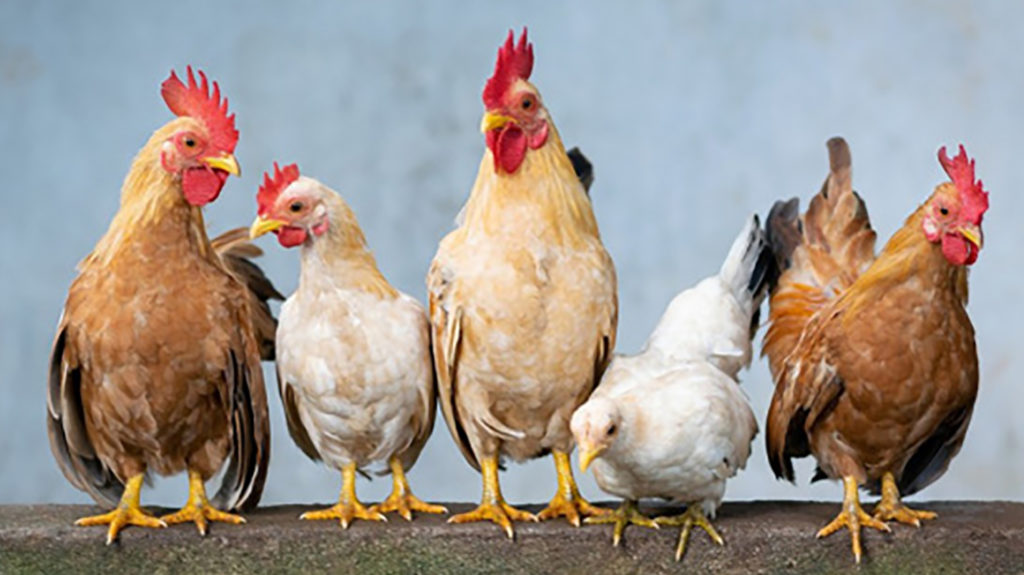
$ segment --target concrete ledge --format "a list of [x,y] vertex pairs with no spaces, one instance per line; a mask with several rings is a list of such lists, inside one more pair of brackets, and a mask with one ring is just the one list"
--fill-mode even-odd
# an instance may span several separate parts
[[[205,539],[189,524],[154,530],[131,527],[122,532],[120,544],[104,546],[105,527],[73,527],[73,519],[97,511],[89,506],[0,506],[0,573],[169,573],[185,571],[203,573],[281,573],[304,572],[359,573],[676,573],[684,571],[730,573],[983,573],[987,575],[1024,573],[1024,503],[935,502],[917,504],[920,508],[938,511],[940,518],[918,529],[895,524],[889,536],[869,530],[864,534],[865,562],[859,569],[854,566],[846,531],[817,542],[813,534],[838,512],[838,503],[757,502],[725,504],[716,523],[727,544],[718,548],[700,531],[694,531],[682,565],[672,561],[678,529],[627,528],[622,548],[611,547],[611,526],[588,526],[576,530],[563,521],[517,525],[517,541],[511,542],[492,524],[446,525],[442,518],[419,516],[411,524],[394,515],[386,525],[358,521],[345,532],[334,522],[307,522],[296,519],[306,506],[268,507],[249,514],[247,526],[214,525]],[[471,508],[467,504],[448,505],[455,513]]]

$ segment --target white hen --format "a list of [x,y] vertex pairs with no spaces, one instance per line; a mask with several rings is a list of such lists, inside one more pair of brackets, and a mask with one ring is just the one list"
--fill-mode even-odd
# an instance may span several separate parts
[[[752,354],[751,339],[758,326],[760,305],[776,267],[756,214],[737,237],[719,273],[704,280],[674,298],[640,354],[615,357],[591,398],[574,413],[570,426],[581,451],[580,464],[583,471],[592,464],[600,488],[625,500],[613,516],[590,519],[590,523],[615,523],[613,542],[617,546],[626,525],[630,523],[655,527],[659,524],[682,526],[675,559],[682,558],[691,525],[701,525],[718,544],[723,542],[706,518],[713,517],[723,498],[726,481],[746,465],[757,429],[755,417],[737,379],[739,371],[750,363]],[[657,497],[688,505],[682,516],[651,521],[636,510],[637,499]]]
[[[278,380],[289,432],[299,447],[311,458],[320,459],[343,473],[343,485],[338,504],[329,509],[303,514],[304,519],[339,519],[344,528],[354,519],[384,520],[383,512],[394,511],[411,520],[411,511],[444,512],[444,507],[426,504],[412,495],[404,474],[415,462],[432,429],[435,410],[435,390],[427,315],[421,303],[393,288],[380,273],[352,211],[339,195],[316,180],[300,176],[295,165],[279,170],[275,167],[275,178],[266,180],[259,194],[260,211],[251,232],[254,237],[273,230],[284,247],[301,246],[301,276],[298,290],[282,305],[276,339]],[[356,472],[378,461],[389,463],[395,487],[385,503],[366,509],[355,495]]]

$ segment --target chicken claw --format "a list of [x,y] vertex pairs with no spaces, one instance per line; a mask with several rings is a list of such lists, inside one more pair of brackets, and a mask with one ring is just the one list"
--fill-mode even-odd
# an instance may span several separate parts
[[639,512],[636,501],[630,500],[624,500],[621,506],[616,510],[594,517],[588,517],[583,521],[587,524],[614,524],[613,535],[613,546],[619,546],[623,532],[627,525],[631,524],[658,529],[659,525],[656,521],[646,516]]
[[576,527],[581,526],[581,517],[598,517],[610,514],[611,510],[594,506],[581,497],[572,474],[569,454],[557,451],[551,452],[555,461],[558,481],[558,491],[547,507],[538,514],[538,520],[546,520],[565,516],[569,523]]
[[121,500],[115,509],[105,514],[80,518],[74,524],[79,526],[109,525],[106,544],[110,545],[116,540],[121,529],[128,525],[155,528],[164,528],[168,525],[163,521],[146,513],[139,507],[139,494],[144,477],[143,473],[130,478],[125,487]]
[[202,478],[198,472],[190,469],[188,473],[190,486],[188,501],[182,509],[174,513],[161,517],[161,521],[168,525],[192,521],[196,524],[198,530],[201,535],[206,536],[209,521],[216,521],[234,524],[242,524],[246,522],[244,518],[238,515],[227,513],[214,508],[206,497],[205,486]]
[[929,511],[911,509],[902,503],[894,476],[891,472],[887,472],[883,475],[882,484],[882,497],[873,512],[874,519],[885,521],[893,520],[920,528],[922,520],[936,519],[937,513]]
[[456,515],[450,518],[447,522],[457,524],[488,520],[497,524],[503,528],[509,539],[514,539],[514,530],[511,521],[538,521],[537,515],[516,509],[505,502],[500,492],[497,473],[498,465],[497,456],[482,458],[481,467],[484,487],[481,505],[472,511]]
[[356,497],[355,487],[357,467],[355,463],[345,464],[342,470],[343,484],[338,504],[326,509],[307,512],[300,515],[300,520],[325,520],[338,519],[343,528],[347,529],[354,519],[358,519],[387,522],[386,517],[376,509],[365,507]]
[[690,504],[682,515],[667,517],[658,517],[654,522],[659,525],[682,527],[675,553],[675,561],[680,561],[685,552],[692,526],[696,525],[704,529],[713,541],[720,546],[724,545],[724,540],[705,516],[700,504]]
[[412,511],[439,514],[447,514],[448,510],[444,506],[429,504],[424,502],[412,494],[401,463],[398,457],[392,457],[390,463],[393,480],[393,487],[392,492],[385,501],[371,507],[369,512],[376,512],[382,514],[395,511],[407,521],[412,521]]
[[844,494],[843,509],[836,518],[817,533],[817,538],[825,537],[846,526],[851,532],[852,548],[856,563],[860,563],[862,555],[860,532],[862,526],[874,528],[886,532],[892,531],[887,524],[867,514],[860,506],[856,479],[846,475],[843,479],[844,487]]

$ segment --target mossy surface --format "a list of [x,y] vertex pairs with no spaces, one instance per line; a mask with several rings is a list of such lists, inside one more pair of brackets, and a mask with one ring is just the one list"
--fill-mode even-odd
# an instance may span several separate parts
[[[612,548],[609,527],[573,528],[563,521],[517,525],[517,541],[510,541],[492,524],[446,525],[441,518],[420,516],[410,524],[394,516],[388,524],[358,522],[345,531],[334,522],[303,522],[296,518],[305,507],[272,507],[250,514],[247,526],[214,525],[205,539],[187,524],[160,530],[128,528],[115,546],[104,546],[104,528],[72,528],[73,518],[95,511],[85,506],[0,506],[0,573],[143,573],[150,575],[184,572],[225,573],[505,573],[668,573],[693,572],[791,574],[814,573],[905,573],[912,574],[945,573],[1024,574],[1024,503],[923,503],[918,506],[938,511],[941,517],[919,529],[894,524],[892,534],[864,532],[865,562],[859,567],[854,565],[846,532],[818,541],[813,533],[837,511],[834,504],[779,502],[726,504],[715,523],[727,544],[718,548],[701,531],[694,532],[681,565],[672,560],[678,530],[628,527],[621,548]],[[469,506],[455,504],[448,507],[459,512]]]

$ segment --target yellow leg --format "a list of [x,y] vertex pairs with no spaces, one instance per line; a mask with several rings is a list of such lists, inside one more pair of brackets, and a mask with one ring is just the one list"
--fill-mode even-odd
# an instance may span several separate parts
[[160,518],[169,525],[191,521],[195,523],[200,535],[206,535],[209,521],[216,521],[233,524],[245,524],[245,519],[241,516],[220,511],[212,506],[206,495],[204,482],[199,472],[189,469],[188,473],[189,481],[189,496],[187,502],[183,508],[177,512]]
[[692,526],[696,525],[704,529],[714,542],[719,545],[724,545],[724,541],[705,516],[700,503],[691,503],[682,515],[671,517],[659,517],[655,521],[658,525],[677,526],[681,527],[680,534],[675,553],[675,561],[680,561],[685,552]]
[[537,521],[537,517],[530,513],[518,510],[507,504],[501,495],[498,477],[498,456],[484,458],[481,462],[481,468],[483,483],[483,491],[481,503],[475,510],[453,516],[449,519],[448,523],[464,523],[489,520],[497,524],[503,528],[510,539],[514,538],[514,530],[512,526],[512,521]]
[[817,537],[821,538],[829,535],[844,527],[848,528],[851,534],[852,548],[856,563],[860,564],[862,553],[860,531],[862,526],[870,527],[886,532],[891,531],[887,524],[868,515],[860,506],[858,494],[858,487],[856,479],[850,476],[843,477],[844,492],[843,508],[837,517],[817,533]]
[[587,524],[614,524],[613,535],[613,546],[617,547],[620,543],[622,534],[628,524],[632,524],[656,529],[660,527],[655,521],[647,517],[639,512],[636,501],[630,500],[624,500],[620,507],[616,510],[596,517],[588,517],[583,521]]
[[109,525],[106,543],[110,545],[116,540],[120,531],[124,526],[131,525],[154,528],[163,528],[167,526],[165,522],[144,512],[140,506],[140,493],[144,475],[139,474],[130,478],[126,484],[120,502],[114,510],[104,514],[86,517],[76,520],[75,525],[82,526]]
[[412,511],[440,514],[449,512],[444,506],[427,504],[412,494],[401,463],[398,457],[394,455],[389,462],[393,480],[393,488],[391,493],[385,501],[370,508],[371,512],[386,513],[395,511],[408,522],[412,519]]
[[566,517],[570,524],[579,527],[581,523],[581,516],[586,517],[609,515],[612,511],[594,506],[581,497],[573,477],[569,454],[555,450],[551,453],[555,461],[558,484],[558,491],[547,507],[537,516],[541,521],[562,516]]
[[357,499],[355,488],[357,468],[356,463],[351,463],[344,466],[342,470],[343,483],[338,503],[330,508],[303,513],[299,518],[305,520],[321,520],[338,519],[342,527],[347,529],[353,519],[360,519],[376,521],[387,521],[386,517],[373,509],[368,509]]
[[929,511],[913,510],[902,503],[895,479],[891,472],[887,472],[883,475],[882,484],[882,498],[876,506],[873,513],[874,518],[882,521],[895,520],[901,523],[912,525],[919,528],[921,524],[920,520],[936,519],[937,514]]

